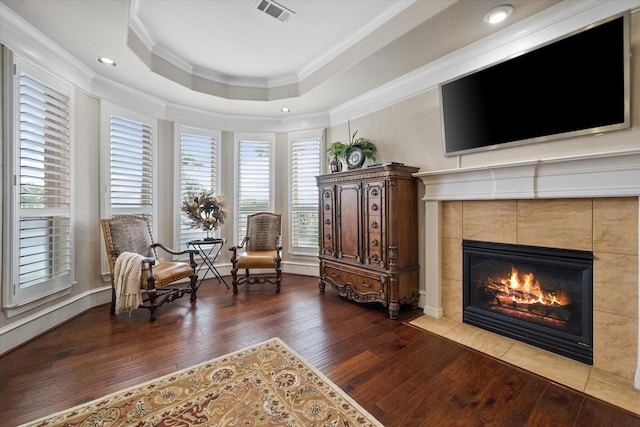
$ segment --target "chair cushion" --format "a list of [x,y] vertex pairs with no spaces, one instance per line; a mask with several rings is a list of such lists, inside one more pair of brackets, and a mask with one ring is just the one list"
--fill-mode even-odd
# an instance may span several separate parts
[[277,251],[246,251],[238,256],[236,264],[236,268],[242,269],[259,268],[275,268],[276,264]]
[[[156,279],[155,284],[156,288],[170,283],[174,281],[189,277],[194,274],[194,270],[189,264],[182,262],[161,262],[153,266],[153,272]],[[147,283],[148,271],[143,269],[141,276],[141,285],[143,289],[147,289]]]

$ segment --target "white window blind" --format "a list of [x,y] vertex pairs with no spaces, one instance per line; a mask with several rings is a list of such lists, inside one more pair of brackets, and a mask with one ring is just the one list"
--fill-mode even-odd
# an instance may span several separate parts
[[290,142],[290,233],[291,247],[293,251],[308,252],[317,252],[318,244],[318,192],[315,177],[320,174],[320,147],[321,141],[319,137],[295,139]]
[[272,208],[272,196],[271,192],[272,184],[272,144],[270,140],[254,138],[241,138],[238,145],[238,166],[237,170],[238,176],[237,198],[238,242],[242,240],[246,234],[246,224],[248,215],[259,212],[270,212]]
[[118,116],[112,115],[110,119],[110,205],[112,214],[133,213],[151,215],[153,204],[153,159],[152,128],[147,124]]
[[73,280],[73,256],[71,218],[71,188],[70,89],[67,85],[18,59],[18,105],[16,114],[19,137],[15,139],[18,146],[16,164],[18,193],[17,238],[13,238],[13,246],[17,248],[18,256],[12,257],[14,289],[10,305],[40,298],[70,286]]
[[[180,206],[189,192],[198,192],[202,190],[210,190],[217,195],[216,171],[217,167],[217,143],[216,138],[203,132],[202,134],[196,130],[182,131],[180,137],[181,142],[180,159],[181,163],[180,200]],[[185,242],[206,237],[206,232],[200,229],[191,227],[186,215],[181,212],[180,237],[179,243],[181,248],[187,247]]]

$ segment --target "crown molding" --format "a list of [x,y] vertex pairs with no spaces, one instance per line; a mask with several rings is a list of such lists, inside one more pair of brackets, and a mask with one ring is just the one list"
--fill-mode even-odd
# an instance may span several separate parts
[[326,112],[295,116],[283,118],[274,118],[239,116],[224,115],[213,112],[209,112],[189,107],[172,104],[167,104],[164,114],[164,119],[187,125],[197,127],[205,127],[218,129],[222,131],[239,132],[256,132],[254,131],[284,133],[312,129],[325,128],[329,126],[329,116]]
[[[426,65],[416,70],[325,112],[301,116],[289,116],[285,118],[274,118],[227,116],[208,111],[194,114],[195,109],[185,106],[172,104],[100,76],[52,41],[0,1],[0,41],[16,53],[37,64],[47,64],[47,69],[61,78],[88,93],[166,120],[170,120],[191,114],[195,117],[203,117],[200,126],[218,122],[220,130],[234,130],[261,129],[264,125],[269,131],[284,132],[303,129],[305,125],[311,128],[336,126],[349,120],[369,114],[434,88],[442,83],[472,71],[492,64],[555,39],[613,15],[640,7],[640,0],[625,0],[611,1],[588,0],[577,2],[564,2]],[[293,96],[289,92],[285,97]]]
[[40,68],[45,64],[47,71],[83,90],[88,92],[95,74],[92,70],[54,42],[0,1],[0,43],[8,47],[13,53],[17,54]]
[[[142,59],[147,57],[154,56],[173,65],[185,73],[193,76],[211,80],[224,85],[267,89],[293,85],[297,87],[306,79],[363,39],[381,25],[393,18],[416,2],[418,0],[399,0],[394,2],[392,7],[361,28],[307,65],[302,70],[289,74],[277,76],[273,78],[260,78],[229,75],[216,70],[203,67],[188,62],[177,53],[155,42],[144,24],[139,17],[140,0],[130,0],[129,17],[129,35],[135,35],[144,47],[146,52],[133,51]],[[153,71],[163,76],[168,77],[163,69],[148,64]],[[265,99],[278,99],[276,94],[269,93]],[[299,92],[294,96],[300,96]]]
[[320,128],[330,126],[328,113],[324,112],[314,114],[281,118],[273,118],[238,116],[231,116],[170,103],[164,100],[106,78],[96,73],[59,46],[1,2],[0,3],[0,43],[8,47],[11,51],[38,66],[46,65],[48,71],[77,88],[90,95],[147,115],[200,127],[213,127],[226,131],[253,131],[257,129],[273,132],[288,132],[311,128]]
[[436,88],[441,84],[479,69],[484,68],[540,46],[579,30],[587,26],[620,13],[640,7],[640,0],[609,0],[605,1],[591,0],[582,1],[564,1],[550,8],[436,60],[334,108],[330,111],[331,123],[334,126],[355,118],[369,114],[426,91]]
[[395,0],[391,8],[387,9],[382,15],[378,16],[373,20],[344,39],[330,50],[321,55],[298,72],[297,77],[297,82],[299,83],[310,77],[323,67],[355,45],[382,25],[397,16],[403,11],[411,6],[419,0]]

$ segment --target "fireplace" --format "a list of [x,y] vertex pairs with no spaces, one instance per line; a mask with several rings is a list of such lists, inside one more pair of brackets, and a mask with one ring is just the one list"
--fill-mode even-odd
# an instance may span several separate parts
[[593,253],[585,251],[463,240],[463,322],[545,349],[588,364],[593,365],[593,308],[592,301]]

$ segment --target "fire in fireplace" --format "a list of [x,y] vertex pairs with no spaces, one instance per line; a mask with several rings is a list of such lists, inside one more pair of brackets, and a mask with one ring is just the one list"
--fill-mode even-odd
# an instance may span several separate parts
[[593,364],[592,327],[592,296],[593,252],[464,240],[463,245],[463,321],[490,331],[522,341],[589,364]]

